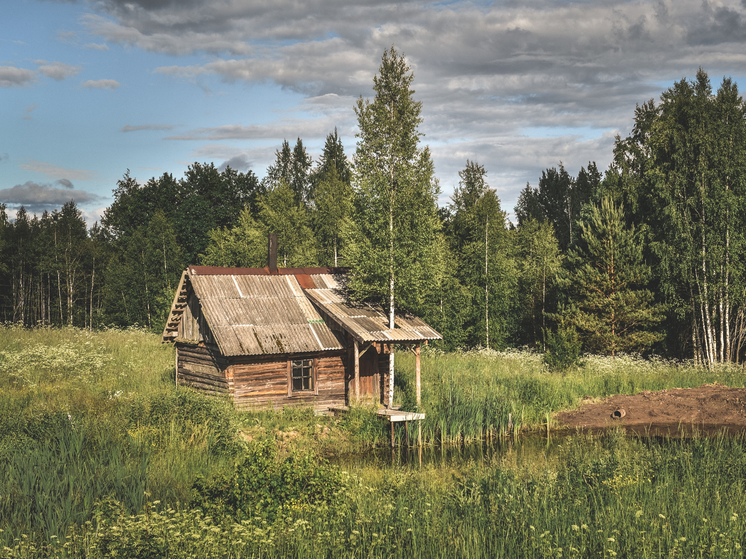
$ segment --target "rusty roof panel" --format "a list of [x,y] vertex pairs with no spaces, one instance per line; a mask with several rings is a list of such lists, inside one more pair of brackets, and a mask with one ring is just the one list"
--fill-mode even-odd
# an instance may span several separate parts
[[[352,303],[347,299],[344,289],[346,280],[340,269],[318,268],[282,269],[278,274],[269,275],[267,269],[233,269],[198,267],[189,267],[186,274],[200,302],[203,314],[224,355],[246,355],[302,353],[345,348],[344,335],[330,329],[330,324],[335,323],[361,341],[389,341],[412,342],[442,338],[438,333],[416,317],[396,315],[397,328],[389,331],[387,314],[380,306]],[[318,308],[325,314],[323,320]]]

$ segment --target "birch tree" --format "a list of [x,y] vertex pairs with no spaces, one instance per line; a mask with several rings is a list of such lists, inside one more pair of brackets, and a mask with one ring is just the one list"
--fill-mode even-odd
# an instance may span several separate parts
[[[395,311],[398,305],[404,309],[416,311],[424,303],[428,289],[433,285],[439,260],[437,243],[439,226],[435,203],[439,192],[429,149],[420,145],[421,103],[414,100],[414,91],[411,86],[414,77],[404,57],[392,47],[384,52],[378,74],[373,78],[375,95],[373,101],[360,98],[355,107],[359,130],[354,162],[353,184],[356,195],[356,219],[348,229],[345,256],[352,269],[350,280],[351,295],[360,299],[376,299],[388,307],[389,328],[395,328]],[[393,354],[389,361],[390,391],[393,386],[394,363]]]
[[680,317],[689,317],[694,360],[709,366],[738,359],[743,343],[744,255],[745,242],[744,197],[746,188],[746,134],[745,107],[735,84],[725,78],[717,94],[713,95],[708,75],[700,69],[694,81],[681,80],[664,93],[651,129],[648,146],[650,155],[646,172],[652,193],[651,206],[657,210],[650,224],[654,238],[653,248],[660,261],[662,287]]

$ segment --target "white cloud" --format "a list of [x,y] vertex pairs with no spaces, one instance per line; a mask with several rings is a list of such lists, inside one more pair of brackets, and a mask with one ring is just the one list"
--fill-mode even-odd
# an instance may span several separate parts
[[99,80],[89,80],[82,83],[82,87],[85,88],[102,89],[115,90],[121,85],[118,81],[111,79],[103,79]]
[[0,189],[0,203],[16,206],[24,206],[33,211],[47,209],[54,206],[59,206],[73,199],[78,203],[85,203],[98,200],[100,196],[81,190],[76,190],[65,187],[57,188],[48,184],[43,184],[27,181],[26,183],[17,185],[7,189]]
[[163,125],[151,124],[131,126],[132,125],[127,124],[119,131],[124,132],[140,131],[149,130],[170,130],[175,127],[172,125]]
[[11,87],[27,85],[35,81],[35,73],[29,69],[17,68],[13,66],[0,66],[0,87]]
[[[182,135],[166,137],[167,140],[205,140],[214,141],[267,139],[280,140],[288,138],[297,138],[324,137],[336,127],[345,128],[339,124],[345,124],[345,120],[328,116],[317,118],[309,118],[305,119],[297,118],[279,120],[265,125],[245,125],[237,124],[197,129]],[[347,116],[347,122],[351,127],[354,115],[350,109]]]
[[[85,16],[86,29],[109,42],[175,55],[209,53],[198,63],[180,61],[154,70],[161,74],[202,83],[210,78],[227,82],[272,83],[305,96],[292,117],[265,124],[226,122],[176,135],[168,139],[220,142],[262,140],[302,137],[305,141],[322,138],[336,126],[346,138],[355,134],[353,105],[358,95],[372,96],[372,77],[377,71],[382,51],[393,44],[406,55],[415,75],[416,99],[422,101],[424,142],[430,143],[444,192],[452,189],[467,158],[484,164],[504,200],[514,200],[526,180],[536,181],[542,169],[563,162],[571,173],[595,159],[602,170],[609,163],[614,132],[628,132],[636,105],[660,94],[662,84],[693,75],[700,65],[714,77],[746,72],[746,6],[737,0],[577,1],[514,0],[482,6],[472,2],[431,3],[418,1],[389,3],[372,0],[349,2],[270,0],[247,2],[240,0],[105,0],[104,15]],[[271,158],[274,148],[255,148],[245,154],[256,166]],[[540,129],[542,137],[533,137],[530,131]],[[345,145],[350,156],[355,146]],[[216,159],[228,161],[235,154]]]
[[58,166],[54,164],[31,159],[27,162],[19,165],[22,169],[46,175],[57,180],[63,179],[87,181],[96,179],[96,174],[90,171],[79,169],[70,169]]
[[57,81],[61,81],[67,78],[77,75],[82,70],[82,66],[75,66],[60,62],[52,62],[50,63],[43,60],[38,60],[34,62],[39,66],[38,70],[46,76]]

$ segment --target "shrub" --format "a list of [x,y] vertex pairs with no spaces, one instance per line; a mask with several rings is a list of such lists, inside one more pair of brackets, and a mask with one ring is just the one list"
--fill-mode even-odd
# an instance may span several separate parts
[[200,508],[207,514],[218,516],[227,515],[239,520],[259,515],[273,521],[279,511],[292,509],[296,510],[322,504],[334,504],[344,484],[339,468],[310,453],[290,455],[280,461],[274,441],[261,441],[250,446],[246,454],[236,465],[231,475],[222,474],[206,479],[199,476],[193,485],[193,495],[190,506]]
[[548,365],[550,369],[560,371],[565,371],[571,367],[579,365],[582,348],[577,332],[572,328],[559,327],[556,333],[549,331],[546,332],[547,342],[547,349],[544,355],[544,363]]

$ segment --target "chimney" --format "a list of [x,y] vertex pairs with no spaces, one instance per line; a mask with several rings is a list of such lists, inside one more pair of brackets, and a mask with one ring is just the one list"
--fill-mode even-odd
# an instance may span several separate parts
[[270,274],[277,274],[277,233],[269,233],[268,238],[268,266]]

